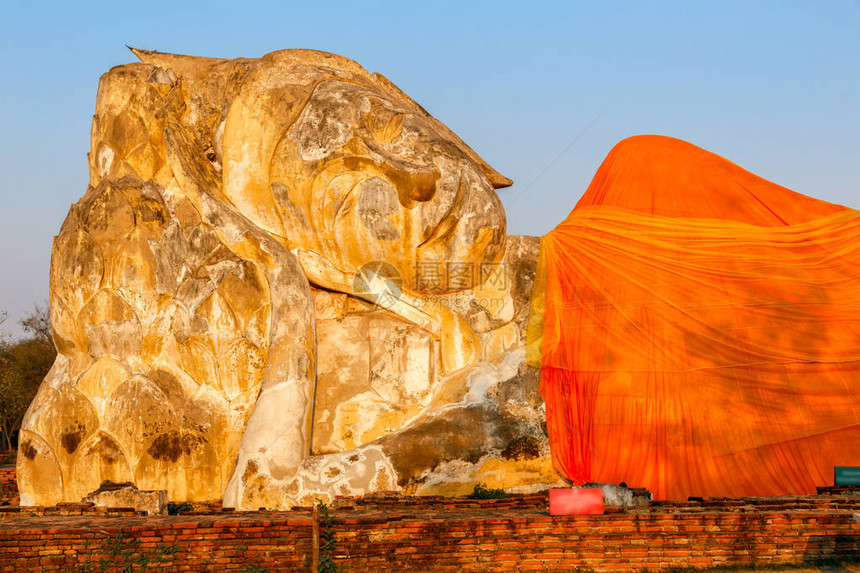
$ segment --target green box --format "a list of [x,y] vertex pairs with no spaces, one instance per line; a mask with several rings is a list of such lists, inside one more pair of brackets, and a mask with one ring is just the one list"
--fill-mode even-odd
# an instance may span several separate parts
[[843,486],[856,485],[860,486],[860,467],[844,466],[834,466],[834,484],[837,486]]

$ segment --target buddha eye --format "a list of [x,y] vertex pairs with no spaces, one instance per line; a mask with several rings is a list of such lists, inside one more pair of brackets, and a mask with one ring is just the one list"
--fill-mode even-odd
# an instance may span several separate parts
[[378,143],[385,144],[390,144],[400,137],[402,130],[405,114],[396,111],[389,108],[380,100],[376,98],[368,98],[369,107],[361,115],[362,121],[367,130],[370,134]]

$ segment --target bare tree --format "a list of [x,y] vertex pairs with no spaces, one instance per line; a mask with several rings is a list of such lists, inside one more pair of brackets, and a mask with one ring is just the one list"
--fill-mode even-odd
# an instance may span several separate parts
[[32,336],[49,344],[53,345],[50,327],[50,317],[47,302],[43,305],[35,304],[32,312],[19,321],[24,330]]
[[[41,382],[53,363],[56,353],[50,334],[49,318],[46,306],[35,305],[34,310],[19,322],[30,337],[15,340],[11,340],[8,335],[0,337],[0,431],[3,435],[7,451],[12,449],[14,439],[29,405],[36,393]],[[7,317],[7,313],[0,311],[0,325]]]
[[13,437],[19,428],[24,415],[30,402],[35,395],[34,389],[28,387],[17,370],[15,362],[10,356],[9,352],[4,351],[0,357],[0,429],[4,438],[6,451],[10,451],[13,447]]

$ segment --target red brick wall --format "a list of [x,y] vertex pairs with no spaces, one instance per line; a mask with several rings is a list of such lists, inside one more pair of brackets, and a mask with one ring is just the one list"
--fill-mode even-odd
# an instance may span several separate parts
[[[733,500],[709,500],[658,505],[648,509],[594,516],[549,517],[546,513],[546,495],[479,502],[465,500],[419,499],[338,500],[334,513],[337,548],[334,556],[343,571],[414,570],[553,570],[582,568],[631,571],[669,567],[706,567],[724,564],[751,564],[798,563],[827,557],[860,562],[860,497],[844,496]],[[252,564],[264,567],[270,572],[308,569],[311,557],[312,518],[309,511],[232,513],[152,517],[133,516],[129,512],[113,511],[111,517],[93,507],[70,505],[45,510],[8,508],[0,522],[0,571],[45,570],[69,570],[88,561],[96,569],[100,558],[123,564],[118,551],[137,545],[137,552],[156,558],[160,545],[179,549],[174,556],[163,555],[178,571],[239,570]],[[108,539],[121,546],[109,556]]]
[[413,519],[364,527],[358,522],[338,531],[338,556],[350,557],[343,569],[349,571],[413,569],[423,570],[453,566],[462,570],[488,570],[493,571],[591,568],[597,570],[639,570],[643,568],[682,567],[709,567],[719,565],[748,563],[752,564],[793,563],[824,557],[860,558],[860,524],[849,515],[812,514],[797,518],[783,512],[759,514],[618,514],[601,516],[553,517],[543,515],[497,516],[478,520],[448,520],[437,522]]
[[[129,564],[121,554],[132,548],[139,555],[148,555],[152,563],[161,555],[179,571],[219,571],[227,569],[241,569],[248,564],[260,564],[272,571],[302,570],[311,552],[311,518],[306,515],[286,516],[277,519],[208,517],[59,517],[20,517],[0,521],[0,571],[68,571],[87,564],[90,570],[98,571],[101,559],[116,566],[107,570],[116,571]],[[175,547],[179,550],[171,556],[159,551],[159,547]]]
[[18,496],[16,476],[16,466],[14,465],[4,465],[0,466],[0,503],[6,502],[9,503],[18,503]]

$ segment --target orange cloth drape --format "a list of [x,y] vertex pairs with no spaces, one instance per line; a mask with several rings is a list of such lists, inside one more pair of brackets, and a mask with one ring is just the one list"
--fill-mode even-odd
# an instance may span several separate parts
[[682,499],[692,495],[771,495],[814,492],[816,486],[832,484],[834,465],[860,465],[860,212],[803,196],[753,175],[725,159],[676,139],[643,135],[623,141],[610,152],[581,201],[562,224],[542,238],[529,330],[531,362],[538,362],[555,469],[573,482],[621,483],[649,488],[657,498]]

